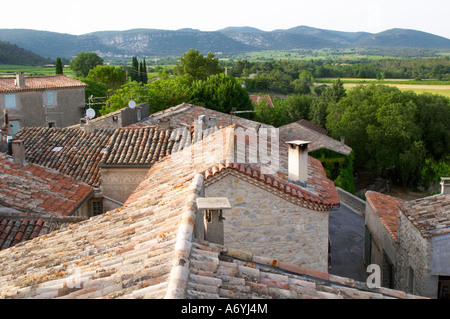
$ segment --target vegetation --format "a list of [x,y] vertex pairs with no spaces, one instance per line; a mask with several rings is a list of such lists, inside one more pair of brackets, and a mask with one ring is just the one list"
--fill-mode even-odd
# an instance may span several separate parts
[[34,66],[48,64],[52,61],[30,51],[24,49],[14,44],[4,41],[0,41],[0,64],[23,65],[27,65]]
[[61,58],[58,57],[56,60],[55,65],[55,74],[63,74],[63,67]]
[[189,49],[182,57],[181,56],[175,66],[174,71],[175,75],[185,77],[185,80],[190,83],[200,80],[202,81],[206,80],[209,76],[224,72],[220,66],[218,60],[210,51],[205,58],[198,50]]
[[81,77],[86,77],[91,69],[95,68],[98,65],[103,65],[103,59],[99,57],[96,53],[90,52],[81,52],[70,62],[70,66],[76,76]]

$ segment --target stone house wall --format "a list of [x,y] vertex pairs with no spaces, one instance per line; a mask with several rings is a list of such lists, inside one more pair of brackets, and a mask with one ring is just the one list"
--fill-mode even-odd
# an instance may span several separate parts
[[328,212],[313,211],[296,205],[261,188],[246,181],[237,174],[231,173],[211,184],[205,184],[205,197],[228,197],[232,210],[224,210],[224,244],[230,247],[250,251],[259,255],[278,258],[282,261],[294,263],[313,269],[328,272]]
[[120,207],[135,190],[145,177],[148,172],[149,168],[147,167],[138,168],[134,167],[125,167],[121,168],[117,167],[100,167],[101,177],[101,188],[104,196],[103,203],[103,211],[105,212]]
[[[19,121],[19,129],[25,127],[37,127],[41,126],[48,127],[49,122],[54,122],[56,127],[67,127],[79,123],[81,117],[83,116],[85,103],[85,88],[67,88],[52,90],[56,92],[56,106],[45,106],[45,93],[48,90],[29,91],[12,93],[16,95],[16,107],[7,109],[10,121]],[[4,95],[0,94],[0,105],[4,106]]]
[[[437,292],[438,276],[431,276],[432,248],[429,240],[423,237],[410,221],[400,212],[398,231],[400,244],[397,256],[397,268],[396,285],[395,289],[401,290],[415,294],[432,298],[437,298]],[[411,288],[411,282],[413,283]]]
[[[387,266],[390,262],[395,268],[397,257],[396,259],[398,247],[394,240],[387,230],[385,226],[381,221],[380,217],[375,213],[370,204],[367,203],[365,213],[365,225],[370,233],[371,235],[371,250],[370,263],[380,266],[381,272],[381,285],[389,288],[390,284],[390,274]],[[369,240],[366,237],[365,240]]]

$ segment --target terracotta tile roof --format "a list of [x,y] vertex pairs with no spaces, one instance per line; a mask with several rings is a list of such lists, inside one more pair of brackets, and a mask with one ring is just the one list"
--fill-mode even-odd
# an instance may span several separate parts
[[394,241],[398,241],[398,220],[400,208],[400,205],[404,203],[404,201],[394,197],[377,192],[373,191],[367,191],[366,194],[366,199],[369,204],[372,208],[375,213],[379,216],[380,220],[386,228],[389,233],[394,240]]
[[32,239],[47,233],[47,229],[45,226],[46,221],[42,219],[22,219],[18,220],[8,219],[0,219],[0,250],[6,249],[26,240]]
[[80,217],[68,217],[51,214],[23,213],[0,213],[0,250],[6,249],[15,245],[47,234],[50,232],[70,224],[84,220],[86,218]]
[[186,292],[186,299],[217,299],[221,298],[232,299],[413,299],[422,298],[399,291],[382,287],[378,288],[368,288],[366,284],[355,280],[305,268],[297,265],[286,263],[275,258],[254,255],[250,252],[241,251],[202,241],[193,243],[190,260],[189,277]]
[[305,121],[300,121],[285,125],[279,128],[280,130],[280,135],[281,139],[285,141],[296,140],[301,140],[310,141],[311,143],[308,148],[310,152],[313,151],[324,148],[331,150],[344,155],[349,155],[352,149],[348,146],[320,132],[316,128],[312,128],[311,125],[304,125]]
[[4,78],[0,77],[0,92],[5,93],[12,92],[16,92],[38,90],[55,89],[68,88],[85,87],[88,85],[83,82],[76,80],[64,75],[53,75],[55,76],[33,77],[25,77],[25,87],[19,87],[15,85],[15,77],[8,78]]
[[140,122],[131,125],[128,127],[138,127],[153,126],[157,125],[159,120],[165,119],[170,121],[171,127],[190,127],[198,120],[199,116],[205,115],[206,119],[215,118],[217,121],[217,126],[225,127],[234,124],[244,128],[254,128],[259,125],[262,127],[274,127],[272,126],[235,116],[199,106],[184,103],[153,114],[151,114],[149,118],[144,119]]
[[[208,184],[208,180],[212,179],[216,176],[220,176],[228,173],[235,174],[241,174],[245,175],[250,183],[268,185],[272,187],[272,192],[281,197],[289,200],[300,206],[313,210],[325,211],[339,204],[339,198],[334,187],[331,187],[330,192],[323,192],[323,194],[315,194],[287,180],[275,176],[262,174],[258,168],[248,165],[233,163],[226,161],[225,163],[216,165],[208,169],[203,173]],[[287,197],[282,195],[284,194],[290,195]]]
[[62,215],[67,216],[75,212],[93,193],[93,189],[89,186],[83,183],[78,182],[60,173],[38,165],[30,164],[20,165],[14,163],[12,158],[4,153],[0,153],[0,204],[24,212],[49,213],[56,213]]
[[150,166],[170,153],[175,142],[171,137],[171,130],[159,130],[149,127],[145,128],[129,128],[117,130],[112,136],[100,166]]
[[450,194],[440,194],[405,202],[400,206],[402,212],[413,224],[421,233],[423,237],[430,237],[450,233]]
[[[229,249],[213,250],[210,245],[199,246],[193,239],[197,208],[195,203],[203,188],[204,178],[203,172],[218,161],[215,152],[192,152],[194,145],[173,156],[169,156],[153,165],[147,176],[123,207],[72,225],[5,250],[0,251],[0,298],[205,298],[204,290],[212,291],[217,288],[222,295],[231,297],[236,296],[233,284],[243,290],[252,288],[253,293],[241,297],[266,296],[275,298],[284,297],[301,297],[304,285],[316,290],[319,297],[349,296],[359,298],[359,284],[351,280],[303,269],[277,261],[277,263],[269,262],[271,269],[262,272],[259,265],[267,266],[266,259],[247,254],[243,264],[238,264],[238,256]],[[223,134],[223,129],[204,140],[203,146],[213,150],[231,146],[223,139],[216,139],[216,134]],[[404,293],[381,289],[377,291],[367,292],[362,296],[374,297],[395,296],[402,298],[411,297]],[[336,281],[338,285],[351,285],[347,290],[330,285],[329,281]],[[328,281],[323,285],[314,282],[314,278]],[[191,155],[205,157],[186,161]],[[278,269],[291,273],[272,274]]]
[[302,119],[296,122],[297,123],[300,125],[318,132],[324,135],[328,135],[328,131],[324,128],[311,122],[304,119]]
[[91,134],[86,134],[79,129],[69,128],[51,128],[36,127],[32,128],[24,128],[18,132],[17,137],[24,141],[26,153],[26,160],[31,163],[37,164],[54,169],[73,178],[73,179],[84,182],[93,187],[98,187],[100,184],[100,177],[99,164],[103,155],[102,151],[106,148],[111,137],[114,133],[114,130],[99,130]]
[[261,100],[265,100],[267,106],[274,107],[274,105],[270,97],[270,95],[250,95],[249,97],[253,104],[258,105]]

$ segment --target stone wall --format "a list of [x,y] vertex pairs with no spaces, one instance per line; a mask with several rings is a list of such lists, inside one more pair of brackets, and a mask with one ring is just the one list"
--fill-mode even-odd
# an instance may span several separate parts
[[[437,298],[437,288],[438,276],[431,276],[431,269],[432,253],[431,244],[429,240],[421,236],[420,232],[413,225],[401,212],[400,214],[398,232],[400,244],[397,256],[397,264],[396,289],[427,297],[433,298]],[[409,278],[411,270],[413,271],[413,287],[411,287]]]
[[371,235],[371,257],[370,264],[377,264],[382,269],[381,278],[382,286],[389,288],[390,282],[389,273],[387,267],[386,267],[389,261],[394,267],[396,263],[397,250],[398,248],[394,240],[387,230],[385,226],[381,221],[380,217],[373,211],[372,207],[368,204],[366,207],[365,216],[365,224]]
[[119,203],[124,203],[142,181],[146,175],[149,169],[148,167],[140,168],[125,167],[121,168],[115,167],[103,167],[100,169],[101,175],[101,188],[104,196],[103,205],[103,211],[105,212],[121,206]]
[[362,216],[364,216],[365,211],[366,207],[366,202],[358,197],[338,187],[336,187],[341,203],[343,204],[351,210],[356,213]]
[[237,175],[229,174],[221,179],[205,186],[205,197],[228,197],[232,210],[224,210],[224,244],[233,248],[251,251],[255,254],[269,257],[278,258],[283,261],[294,263],[309,268],[327,272],[328,268],[328,212],[319,212],[300,207],[244,180]]

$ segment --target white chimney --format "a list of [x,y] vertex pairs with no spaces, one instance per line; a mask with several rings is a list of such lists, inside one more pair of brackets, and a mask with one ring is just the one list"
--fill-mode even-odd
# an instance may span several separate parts
[[288,179],[293,182],[305,186],[308,180],[308,147],[309,141],[296,140],[287,142],[289,147],[288,160]]
[[441,194],[450,194],[450,177],[441,177]]
[[204,221],[203,225],[202,234],[203,238],[198,238],[210,241],[208,242],[224,245],[224,224],[223,209],[230,209],[231,207],[228,198],[222,197],[198,197],[196,200],[197,207],[199,211],[203,212],[203,219]]
[[16,80],[15,82],[16,86],[21,87],[25,87],[25,77],[24,72],[17,72],[16,75]]
[[13,140],[12,143],[12,155],[14,162],[14,163],[22,165],[26,164],[25,163],[25,148],[23,140]]

